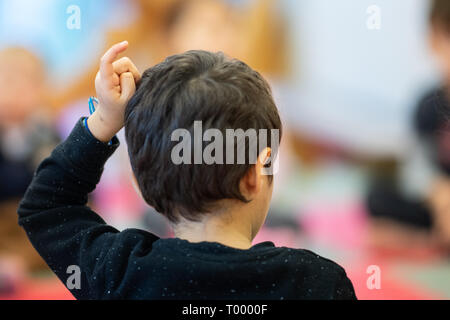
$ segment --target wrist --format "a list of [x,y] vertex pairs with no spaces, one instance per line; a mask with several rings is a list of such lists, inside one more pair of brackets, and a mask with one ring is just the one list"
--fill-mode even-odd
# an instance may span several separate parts
[[117,128],[106,121],[98,111],[95,111],[87,120],[87,125],[89,130],[94,137],[98,140],[102,142],[107,143],[116,135],[121,128]]

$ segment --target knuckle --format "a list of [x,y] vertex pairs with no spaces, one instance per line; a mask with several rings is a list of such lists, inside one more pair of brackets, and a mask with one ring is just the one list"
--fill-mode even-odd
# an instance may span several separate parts
[[124,64],[129,65],[131,63],[131,59],[128,57],[123,57],[121,60]]

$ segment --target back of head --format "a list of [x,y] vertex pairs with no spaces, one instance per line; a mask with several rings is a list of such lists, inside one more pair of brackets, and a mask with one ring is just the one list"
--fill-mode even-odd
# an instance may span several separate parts
[[[247,151],[245,163],[181,164],[175,164],[171,158],[171,153],[177,142],[172,141],[171,136],[176,129],[184,128],[189,132],[191,137],[195,137],[194,122],[201,121],[202,130],[215,129],[223,133],[228,129],[253,129],[257,132],[262,129],[281,131],[281,121],[268,84],[260,75],[241,61],[229,59],[221,53],[213,53],[205,51],[191,51],[170,57],[163,62],[145,71],[134,95],[127,107],[125,117],[125,128],[131,164],[144,199],[159,212],[175,223],[181,218],[197,221],[211,210],[215,202],[224,199],[237,199],[246,202],[239,188],[239,182],[252,165],[248,160],[249,153]],[[268,137],[267,146],[271,146],[272,137]],[[191,156],[195,155],[193,140]],[[248,140],[244,148],[249,149]],[[201,147],[207,146],[204,140]]]

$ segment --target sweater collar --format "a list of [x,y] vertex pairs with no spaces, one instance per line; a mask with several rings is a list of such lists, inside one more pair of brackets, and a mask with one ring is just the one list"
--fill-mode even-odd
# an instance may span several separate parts
[[254,245],[248,249],[240,249],[226,246],[217,242],[209,242],[205,241],[196,243],[193,243],[183,239],[177,238],[169,238],[167,239],[161,239],[156,241],[161,245],[179,249],[184,251],[187,250],[191,252],[220,253],[250,253],[266,249],[274,248],[275,246],[273,242],[267,241],[259,243]]

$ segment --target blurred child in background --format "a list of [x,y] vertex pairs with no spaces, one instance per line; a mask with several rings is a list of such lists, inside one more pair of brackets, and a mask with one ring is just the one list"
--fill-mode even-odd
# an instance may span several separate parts
[[9,200],[15,198],[20,198],[31,180],[32,175],[36,166],[48,153],[58,140],[52,129],[51,118],[45,111],[45,74],[43,66],[39,59],[27,50],[20,48],[9,48],[0,51],[0,174],[1,178],[0,185],[0,201]]
[[[430,206],[432,210],[437,231],[446,243],[450,245],[450,2],[445,0],[434,0],[434,5],[432,13],[432,29],[431,44],[442,69],[444,78],[443,85],[432,97],[424,100],[419,109],[417,120],[417,125],[425,135],[431,136],[432,144],[435,151],[434,156],[434,160],[440,169],[440,175],[435,181],[428,200]],[[424,109],[429,105],[428,110]]]
[[428,241],[432,243],[446,246],[450,245],[450,0],[433,0],[430,19],[430,41],[432,50],[436,57],[443,75],[442,85],[428,93],[420,101],[414,113],[413,122],[413,129],[416,134],[418,143],[412,155],[402,167],[394,184],[384,182],[376,184],[369,194],[368,203],[369,210],[373,216],[387,219],[403,226],[397,230],[398,240],[405,239],[405,244],[411,245],[411,238]]
[[[25,233],[17,224],[16,212],[19,200],[23,195],[32,178],[34,171],[41,160],[47,156],[58,141],[51,124],[51,118],[45,111],[46,99],[45,78],[45,70],[40,60],[30,52],[21,48],[8,48],[0,51],[0,264],[4,265],[5,261],[15,264],[16,268],[8,268],[16,273],[20,270],[26,271],[46,268],[45,264],[35,252],[27,240]],[[6,268],[2,268],[0,278],[5,279]]]

